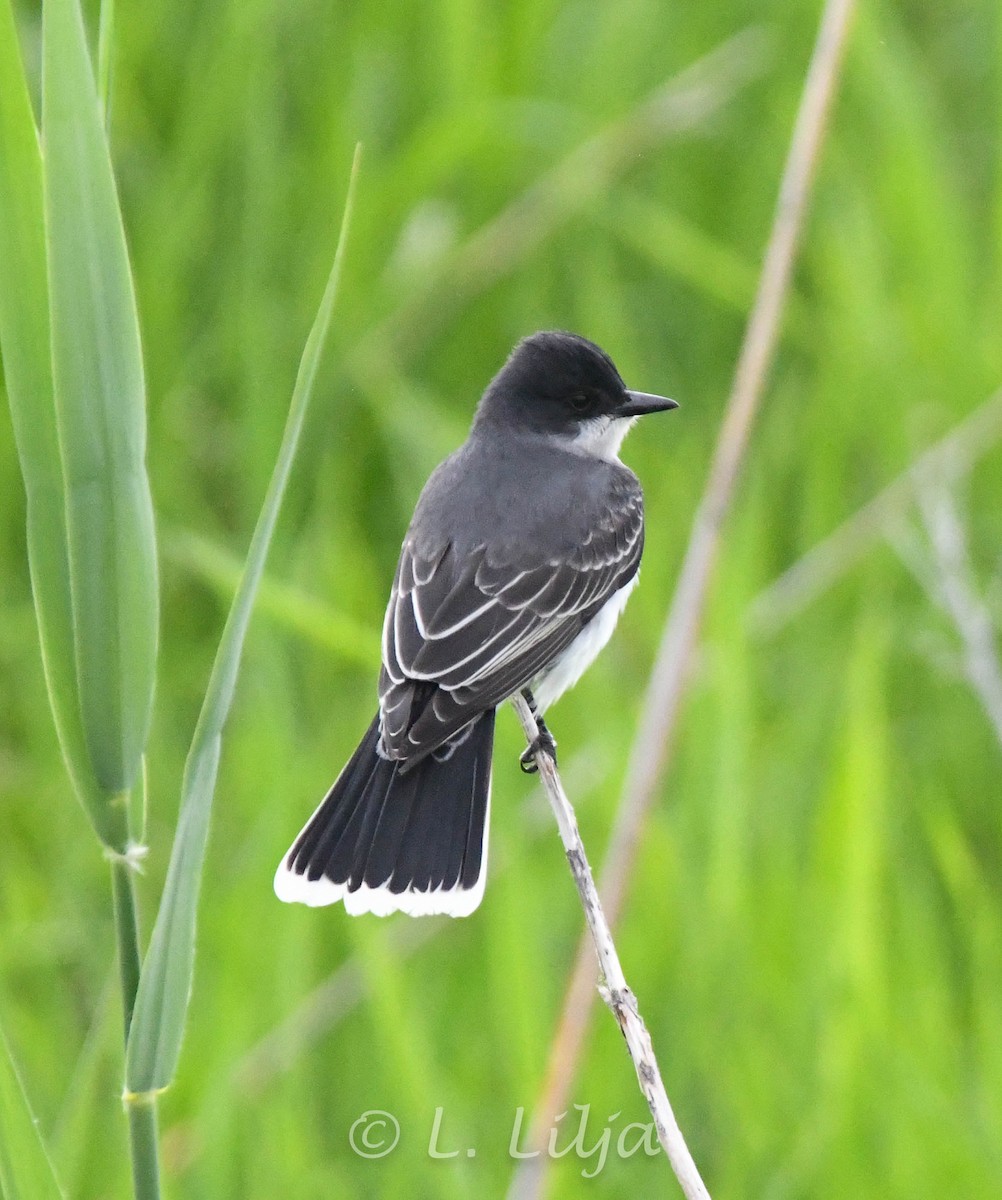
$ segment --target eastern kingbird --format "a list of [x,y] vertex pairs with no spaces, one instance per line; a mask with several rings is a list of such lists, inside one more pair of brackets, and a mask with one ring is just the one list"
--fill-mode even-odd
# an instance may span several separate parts
[[[520,690],[540,714],[576,681],[607,642],[638,576],[644,538],[642,487],[617,456],[622,440],[638,416],[677,407],[673,399],[627,390],[610,357],[592,342],[567,332],[540,332],[521,341],[484,392],[466,442],[435,470],[424,487],[405,538],[384,620],[378,713],[354,754],[277,869],[274,885],[280,899],[321,906],[342,900],[348,912],[469,915],[482,899],[485,884],[494,724],[497,706]],[[543,725],[542,742],[552,752],[554,745]],[[532,770],[530,751],[522,765]]]

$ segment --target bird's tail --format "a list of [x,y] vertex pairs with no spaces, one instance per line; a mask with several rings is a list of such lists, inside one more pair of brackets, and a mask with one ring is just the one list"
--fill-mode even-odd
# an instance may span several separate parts
[[481,901],[485,879],[491,768],[495,714],[493,708],[480,716],[443,747],[406,769],[378,753],[379,721],[376,717],[354,754],[281,863],[275,875],[275,890],[280,899],[320,906],[343,900],[347,912],[383,915],[399,910],[413,915],[445,913],[455,916],[469,915]]

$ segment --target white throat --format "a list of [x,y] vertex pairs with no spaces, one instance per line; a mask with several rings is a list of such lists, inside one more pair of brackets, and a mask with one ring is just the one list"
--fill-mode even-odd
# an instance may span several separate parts
[[571,448],[578,453],[589,455],[614,462],[619,462],[619,451],[625,437],[634,424],[636,417],[619,417],[608,415],[603,415],[582,423],[578,432],[571,442]]

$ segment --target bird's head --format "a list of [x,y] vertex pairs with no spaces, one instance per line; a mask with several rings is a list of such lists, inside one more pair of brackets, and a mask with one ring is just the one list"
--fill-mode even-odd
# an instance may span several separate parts
[[627,389],[611,358],[596,344],[576,334],[556,331],[535,333],[519,342],[485,392],[477,411],[476,427],[500,427],[552,436],[585,453],[614,459],[624,436],[638,416],[679,407],[676,401],[664,397]]

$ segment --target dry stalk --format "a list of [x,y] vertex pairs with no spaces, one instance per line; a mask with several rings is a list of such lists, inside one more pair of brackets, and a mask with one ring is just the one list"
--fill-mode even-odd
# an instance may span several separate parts
[[[646,1098],[658,1136],[687,1200],[709,1200],[709,1195],[688,1149],[667,1096],[648,1031],[641,1017],[635,996],[627,984],[595,884],[572,806],[564,790],[554,759],[541,749],[534,754],[540,778],[554,813],[572,874],[579,893],[602,976],[597,988],[620,1026],[636,1071],[641,1090]],[[540,730],[528,704],[520,694],[511,699],[530,745],[538,739]]]

